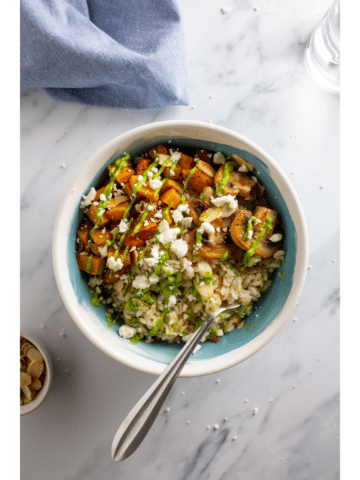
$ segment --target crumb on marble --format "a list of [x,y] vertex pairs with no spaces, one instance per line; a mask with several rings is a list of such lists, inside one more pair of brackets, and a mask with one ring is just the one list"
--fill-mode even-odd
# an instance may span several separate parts
[[214,430],[218,430],[219,429],[219,425],[218,424],[214,424],[213,428]]
[[237,437],[236,435],[232,437],[233,442],[234,441],[238,438]]
[[41,323],[39,324],[40,328],[45,329],[46,329],[46,326]]
[[165,409],[165,413],[171,412],[169,411],[171,410],[170,407],[168,407]]
[[216,381],[216,383],[220,383],[221,379],[220,381],[219,377]]
[[255,415],[257,414],[259,410],[258,407],[254,407],[252,414]]
[[228,7],[222,7],[221,9],[221,13],[224,14],[224,15],[229,13],[230,11]]

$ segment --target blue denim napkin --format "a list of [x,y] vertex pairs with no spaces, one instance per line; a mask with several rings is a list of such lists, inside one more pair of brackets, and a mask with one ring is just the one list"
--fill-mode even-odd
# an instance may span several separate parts
[[184,33],[179,8],[176,0],[21,0],[21,86],[45,88],[51,96],[64,100],[88,104],[137,109],[173,105],[187,105],[189,96]]

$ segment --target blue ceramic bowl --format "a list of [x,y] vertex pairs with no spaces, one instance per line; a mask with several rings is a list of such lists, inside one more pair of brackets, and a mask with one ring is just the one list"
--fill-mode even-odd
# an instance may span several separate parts
[[226,155],[237,154],[254,164],[260,182],[264,185],[272,208],[279,213],[285,233],[284,240],[285,259],[269,290],[257,303],[247,321],[248,328],[234,330],[223,337],[219,343],[205,342],[197,353],[190,357],[180,376],[187,377],[208,374],[223,370],[244,360],[256,352],[272,339],[291,314],[301,293],[307,270],[308,244],[304,215],[296,194],[288,179],[273,159],[254,143],[233,131],[209,123],[186,121],[167,121],[144,125],[123,134],[108,143],[95,153],[80,169],[69,186],[61,203],[56,220],[53,237],[53,262],[57,284],[67,310],[84,334],[98,347],[116,360],[136,369],[158,375],[177,354],[182,345],[155,342],[150,344],[142,342],[134,345],[118,335],[118,324],[108,328],[105,306],[95,307],[90,303],[90,294],[87,284],[78,268],[76,260],[76,234],[81,221],[79,205],[83,195],[88,193],[90,187],[99,184],[105,174],[106,166],[125,151],[133,157],[160,143],[171,141],[173,145],[199,147],[222,152]]

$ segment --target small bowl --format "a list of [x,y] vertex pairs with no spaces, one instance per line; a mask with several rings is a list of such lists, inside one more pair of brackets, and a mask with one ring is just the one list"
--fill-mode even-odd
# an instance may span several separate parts
[[26,414],[36,409],[44,400],[49,392],[50,386],[52,382],[53,370],[52,363],[49,355],[46,349],[43,344],[33,337],[25,332],[21,331],[19,336],[27,340],[37,348],[43,357],[46,370],[45,381],[43,386],[36,396],[32,401],[27,404],[20,406],[20,415]]
[[219,343],[206,342],[201,344],[202,348],[188,360],[181,373],[182,378],[214,373],[230,367],[246,359],[268,343],[281,328],[292,313],[301,292],[306,275],[308,259],[308,244],[306,224],[302,208],[292,185],[276,162],[256,144],[239,134],[223,127],[203,122],[175,120],[148,124],[129,131],[115,138],[98,150],[80,169],[71,182],[63,198],[57,215],[53,236],[53,263],[57,285],[64,303],[69,313],[82,332],[101,350],[118,361],[133,368],[158,376],[177,354],[182,345],[157,342],[150,343],[140,342],[134,345],[118,335],[118,324],[109,328],[105,319],[107,309],[102,305],[96,308],[91,304],[88,286],[77,266],[76,257],[76,236],[81,220],[79,205],[83,195],[87,194],[91,186],[97,186],[103,178],[104,171],[108,165],[126,151],[133,158],[154,146],[171,141],[170,145],[198,147],[222,152],[226,155],[236,154],[246,159],[256,167],[257,175],[265,187],[272,206],[279,214],[285,231],[284,242],[285,260],[280,269],[281,275],[276,275],[270,288],[256,304],[246,321],[252,327],[235,330],[224,335]]

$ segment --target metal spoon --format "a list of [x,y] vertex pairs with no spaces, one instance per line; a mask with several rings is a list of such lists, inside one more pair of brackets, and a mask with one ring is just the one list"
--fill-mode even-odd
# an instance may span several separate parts
[[171,363],[167,366],[165,370],[133,408],[120,426],[113,440],[111,451],[112,458],[116,461],[121,461],[127,458],[136,450],[147,434],[158,414],[172,387],[186,362],[208,328],[218,315],[223,311],[238,308],[240,304],[235,304],[225,307],[219,308],[216,313],[208,318],[194,333]]

